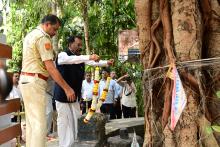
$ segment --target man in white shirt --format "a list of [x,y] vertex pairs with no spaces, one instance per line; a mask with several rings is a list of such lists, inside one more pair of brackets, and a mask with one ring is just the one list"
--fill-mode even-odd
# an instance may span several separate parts
[[87,110],[91,107],[93,92],[94,81],[92,80],[91,79],[91,72],[86,72],[85,79],[84,81],[83,79],[82,88],[82,100],[81,105],[82,103],[81,107],[82,105],[82,114],[86,113]]
[[5,100],[8,100],[18,98],[22,99],[22,97],[19,87],[18,89],[18,85],[20,74],[18,72],[14,72],[13,75],[13,80],[12,78],[13,82],[13,87],[7,99]]
[[[13,82],[13,86],[11,91],[9,95],[6,100],[17,99],[17,98],[22,100],[22,96],[19,88],[18,85],[20,74],[19,72],[15,72],[14,71],[12,80]],[[17,116],[13,116],[11,119],[12,122],[17,122]],[[21,120],[21,117],[20,118]]]
[[59,53],[56,62],[57,68],[61,74],[64,79],[70,86],[74,90],[76,98],[77,98],[76,101],[72,101],[68,100],[65,93],[61,87],[57,84],[55,82],[54,97],[55,101],[56,99],[56,107],[58,114],[57,121],[58,131],[59,143],[59,147],[69,147],[73,146],[76,139],[77,139],[78,127],[78,119],[81,115],[79,103],[78,102],[81,97],[81,92],[82,82],[84,78],[85,64],[95,66],[107,66],[113,64],[113,60],[103,61],[99,61],[100,57],[99,56],[95,54],[91,55],[80,55],[80,53],[82,46],[82,40],[80,36],[71,36],[68,40],[68,49],[64,52]]

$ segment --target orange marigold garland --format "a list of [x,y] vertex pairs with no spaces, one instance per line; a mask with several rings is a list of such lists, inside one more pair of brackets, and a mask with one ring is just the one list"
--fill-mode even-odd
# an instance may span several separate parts
[[111,77],[108,77],[106,83],[105,87],[102,92],[100,99],[99,97],[98,103],[96,109],[100,109],[100,107],[101,107],[103,102],[105,101],[107,96],[110,83]]
[[88,123],[92,116],[96,110],[97,101],[98,95],[99,78],[99,67],[96,67],[95,70],[95,77],[94,82],[93,93],[93,97],[91,107],[88,112],[88,113],[84,119],[84,123]]

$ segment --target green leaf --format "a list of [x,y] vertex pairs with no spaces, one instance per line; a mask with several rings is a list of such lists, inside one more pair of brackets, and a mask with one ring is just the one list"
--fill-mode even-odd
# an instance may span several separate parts
[[217,91],[216,94],[219,99],[220,97],[220,91]]
[[213,131],[211,126],[207,126],[206,128],[206,132],[207,134],[211,134]]
[[220,126],[218,126],[214,125],[216,126],[211,126],[213,130],[220,133]]

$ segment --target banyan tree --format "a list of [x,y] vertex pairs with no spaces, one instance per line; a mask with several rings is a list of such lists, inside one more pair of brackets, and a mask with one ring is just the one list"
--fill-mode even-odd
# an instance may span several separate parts
[[[141,53],[141,61],[144,67],[143,82],[143,92],[145,115],[145,129],[144,146],[165,146],[169,147],[178,146],[182,147],[205,146],[216,146],[220,145],[220,101],[219,97],[220,87],[220,0],[135,0],[135,7],[137,24],[139,36],[139,45]],[[170,129],[171,119],[171,110],[174,81],[168,74],[170,69],[176,66],[186,95],[187,102],[174,130]]]

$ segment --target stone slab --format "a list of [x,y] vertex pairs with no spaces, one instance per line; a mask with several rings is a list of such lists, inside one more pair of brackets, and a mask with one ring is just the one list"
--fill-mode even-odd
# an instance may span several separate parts
[[110,120],[107,124],[106,122],[105,131],[105,133],[107,137],[110,137],[115,136],[119,134],[119,130],[123,128],[127,128],[129,133],[133,133],[135,129],[136,134],[142,137],[144,137],[144,117],[139,117],[137,118],[127,118]]

